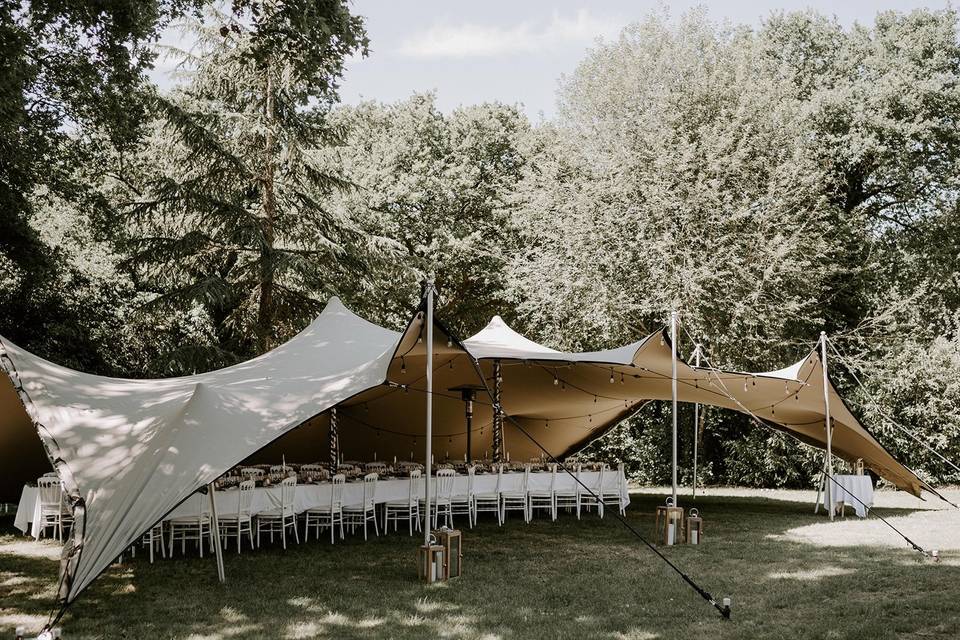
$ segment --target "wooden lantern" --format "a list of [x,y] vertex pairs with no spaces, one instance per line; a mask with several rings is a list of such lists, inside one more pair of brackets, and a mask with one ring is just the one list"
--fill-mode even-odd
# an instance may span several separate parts
[[855,475],[865,475],[865,467],[864,462],[862,458],[857,458],[855,465]]
[[462,576],[462,533],[460,530],[448,529],[445,527],[435,533],[438,544],[444,548],[445,579],[448,579]]
[[436,543],[436,538],[431,536],[430,544],[418,546],[417,556],[418,574],[421,581],[431,583],[446,580],[446,575],[444,565],[444,547]]
[[684,513],[682,508],[674,506],[672,498],[667,498],[666,506],[658,506],[656,513],[656,529],[655,536],[658,544],[670,546],[683,542],[683,535]]
[[698,508],[691,508],[686,519],[686,543],[696,545],[702,543],[703,527],[703,521],[699,514]]

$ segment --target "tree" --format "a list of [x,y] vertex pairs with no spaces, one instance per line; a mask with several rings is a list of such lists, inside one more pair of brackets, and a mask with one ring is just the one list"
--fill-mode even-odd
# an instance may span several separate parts
[[341,167],[358,188],[339,196],[336,206],[361,221],[368,236],[385,239],[386,259],[379,261],[369,278],[357,282],[348,298],[373,318],[393,325],[404,322],[419,291],[418,281],[432,271],[436,275],[441,316],[462,336],[474,331],[505,306],[505,264],[514,249],[517,235],[512,223],[516,191],[525,162],[529,124],[517,109],[493,103],[458,109],[447,115],[438,111],[432,95],[417,95],[391,106],[371,102],[338,110],[335,122],[349,132],[345,146],[330,158],[330,163]]
[[219,363],[265,350],[300,329],[319,310],[315,294],[332,290],[330,275],[344,262],[355,264],[360,251],[358,231],[351,220],[327,208],[322,198],[348,185],[341,176],[320,170],[319,147],[337,142],[340,133],[325,124],[326,113],[336,98],[336,82],[343,69],[343,57],[353,51],[366,51],[361,21],[350,16],[342,2],[314,4],[306,34],[321,41],[297,49],[302,37],[284,38],[278,25],[292,26],[282,5],[250,5],[258,32],[219,16],[220,29],[194,25],[203,52],[186,60],[193,73],[189,83],[155,102],[160,116],[143,154],[157,160],[148,164],[149,179],[135,189],[126,210],[132,216],[127,241],[132,252],[128,265],[145,286],[160,294],[155,303],[187,308],[198,303],[212,316],[222,347],[194,366]]

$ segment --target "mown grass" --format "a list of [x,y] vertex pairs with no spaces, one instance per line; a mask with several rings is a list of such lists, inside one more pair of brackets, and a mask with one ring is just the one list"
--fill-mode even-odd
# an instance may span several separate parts
[[[417,540],[394,534],[365,542],[356,536],[336,545],[313,541],[283,551],[279,546],[237,556],[233,551],[226,554],[227,584],[217,583],[213,559],[192,557],[148,563],[144,555],[110,568],[70,609],[61,624],[66,638],[511,638],[871,638],[960,638],[960,566],[928,564],[913,551],[875,548],[826,548],[782,541],[774,537],[791,528],[815,522],[808,505],[757,499],[707,497],[696,500],[707,521],[705,545],[668,548],[665,553],[713,595],[733,597],[733,619],[727,622],[612,518],[562,516],[556,524],[540,518],[527,526],[515,518],[501,529],[487,519],[465,534],[465,576],[444,585],[426,586],[416,581],[414,556]],[[0,552],[0,637],[12,637],[14,621],[25,616],[45,616],[51,607],[57,563],[48,559]],[[651,533],[656,496],[635,495],[627,517],[645,534]],[[13,536],[10,518],[5,518],[0,543],[9,546]]]

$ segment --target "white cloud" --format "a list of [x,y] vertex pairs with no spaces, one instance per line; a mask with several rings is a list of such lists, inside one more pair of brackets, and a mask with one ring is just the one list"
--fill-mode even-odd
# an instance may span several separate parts
[[548,53],[577,44],[588,44],[600,37],[607,38],[616,36],[623,24],[618,21],[594,17],[585,9],[581,9],[571,19],[554,13],[550,21],[542,25],[526,22],[511,26],[489,26],[467,23],[457,25],[439,24],[405,39],[400,46],[400,53],[405,56],[424,58],[447,57],[486,57],[522,53]]

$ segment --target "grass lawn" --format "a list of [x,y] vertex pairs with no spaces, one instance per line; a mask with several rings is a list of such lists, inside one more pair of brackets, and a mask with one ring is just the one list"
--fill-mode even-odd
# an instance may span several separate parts
[[[602,521],[592,514],[580,522],[565,513],[556,524],[541,518],[526,526],[514,516],[502,529],[488,519],[465,535],[465,576],[456,581],[429,587],[416,582],[414,558],[417,539],[395,534],[365,542],[355,536],[338,545],[313,541],[283,550],[278,546],[239,556],[232,550],[225,555],[227,584],[218,584],[213,559],[192,557],[148,563],[145,554],[113,566],[82,595],[62,621],[65,638],[430,638],[865,638],[960,638],[960,567],[947,560],[935,566],[907,548],[821,547],[775,538],[791,528],[825,520],[811,515],[809,504],[755,498],[701,497],[696,502],[705,518],[705,545],[669,548],[664,552],[716,597],[733,597],[733,620],[725,621],[610,515]],[[0,519],[0,637],[12,637],[17,623],[44,621],[52,605],[57,566],[49,554],[16,551],[21,546],[37,549],[12,529],[12,516]],[[635,494],[627,515],[643,533],[650,534],[659,496]],[[876,509],[883,516],[898,515],[906,510]]]

